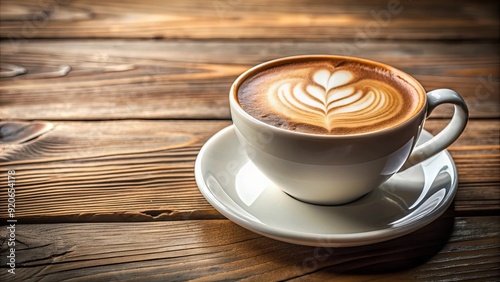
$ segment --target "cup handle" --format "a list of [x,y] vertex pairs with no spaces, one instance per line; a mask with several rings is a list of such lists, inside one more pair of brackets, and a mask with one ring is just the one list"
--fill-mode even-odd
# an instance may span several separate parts
[[445,149],[455,141],[461,134],[465,128],[468,121],[469,113],[467,105],[461,96],[453,90],[447,89],[437,89],[427,93],[427,107],[426,120],[433,110],[439,105],[449,103],[454,105],[454,113],[451,120],[444,129],[431,139],[415,148],[412,152],[400,171],[404,170],[425,160],[431,157]]

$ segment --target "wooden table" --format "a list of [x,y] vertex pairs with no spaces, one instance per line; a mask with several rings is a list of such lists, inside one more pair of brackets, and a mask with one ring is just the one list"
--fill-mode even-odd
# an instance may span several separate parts
[[[264,281],[283,280],[306,281],[412,280],[453,281],[464,279],[500,280],[500,198],[499,1],[382,0],[378,1],[223,0],[205,1],[81,1],[77,0],[5,1],[0,3],[1,68],[0,93],[0,200],[1,232],[0,281],[98,281],[247,280]],[[359,56],[391,64],[415,76],[427,90],[450,87],[462,94],[470,107],[471,119],[466,131],[449,149],[458,167],[459,186],[453,207],[431,225],[404,237],[368,246],[341,248],[306,247],[275,241],[246,230],[223,217],[202,197],[194,180],[193,164],[200,148],[214,133],[231,124],[227,95],[231,83],[241,72],[255,64],[278,57],[313,53],[337,54]],[[436,110],[425,126],[434,135],[447,123],[452,111],[443,107]],[[15,238],[15,275],[10,273],[9,258],[11,237]],[[15,199],[7,194],[9,170],[15,178]],[[8,212],[8,201],[16,201],[12,217]]]

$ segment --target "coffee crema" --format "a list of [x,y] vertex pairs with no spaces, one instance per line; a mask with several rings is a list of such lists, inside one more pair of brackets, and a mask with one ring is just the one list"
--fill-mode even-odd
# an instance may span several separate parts
[[304,61],[292,61],[266,69],[246,78],[237,90],[238,101],[245,112],[265,123],[281,128],[307,133],[341,135],[357,134],[378,131],[398,125],[414,116],[423,106],[424,101],[417,89],[397,73],[381,65],[345,59],[317,58]]

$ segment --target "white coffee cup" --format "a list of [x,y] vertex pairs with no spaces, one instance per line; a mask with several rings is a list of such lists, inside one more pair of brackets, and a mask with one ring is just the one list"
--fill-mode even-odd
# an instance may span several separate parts
[[[397,172],[419,163],[442,151],[454,142],[464,130],[468,120],[468,108],[461,96],[452,90],[446,89],[433,90],[427,93],[415,78],[393,67],[380,63],[358,58],[326,55],[307,55],[278,59],[258,65],[241,74],[232,85],[229,96],[231,113],[239,141],[250,159],[260,171],[285,192],[296,199],[310,203],[326,205],[332,205],[348,203],[370,192],[386,181]],[[298,60],[303,61],[309,59],[324,58],[354,60],[360,63],[377,64],[398,74],[418,90],[424,102],[417,113],[401,124],[381,130],[362,134],[336,135],[305,133],[276,127],[255,118],[243,110],[238,100],[238,88],[250,76],[276,66]],[[455,109],[452,119],[442,131],[430,140],[419,146],[415,146],[426,119],[437,105],[453,104]]]

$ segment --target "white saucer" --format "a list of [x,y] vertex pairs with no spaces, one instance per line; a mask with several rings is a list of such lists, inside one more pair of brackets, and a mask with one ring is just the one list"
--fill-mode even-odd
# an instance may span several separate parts
[[[195,175],[200,191],[212,206],[229,219],[247,229],[274,239],[296,244],[313,246],[332,247],[364,245],[387,240],[407,234],[424,226],[436,219],[445,211],[452,202],[457,188],[457,174],[455,164],[446,150],[428,160],[393,176],[389,181],[357,201],[342,206],[322,206],[304,203],[287,195],[265,177],[247,158],[236,137],[233,126],[229,126],[216,134],[202,147],[195,164]],[[432,135],[424,131],[421,135],[421,140],[429,140]]]

